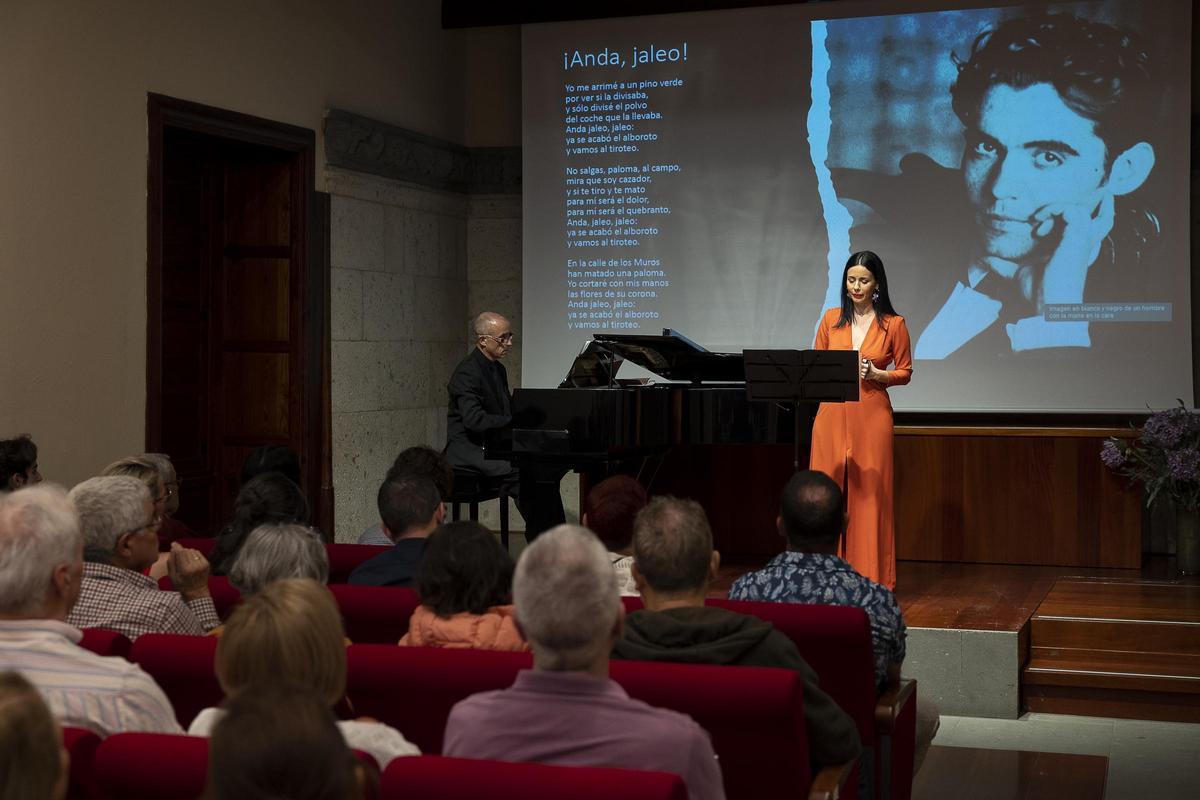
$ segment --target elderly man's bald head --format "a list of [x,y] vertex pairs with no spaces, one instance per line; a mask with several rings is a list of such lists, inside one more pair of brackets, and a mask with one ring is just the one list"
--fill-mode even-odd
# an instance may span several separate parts
[[508,319],[495,312],[486,311],[479,314],[474,321],[474,331],[477,336],[489,335],[498,336],[503,333],[511,333],[511,325]]
[[505,357],[512,346],[513,338],[511,323],[503,316],[494,312],[483,312],[476,317],[474,323],[474,329],[476,336],[476,345],[479,349],[489,360],[496,361]]

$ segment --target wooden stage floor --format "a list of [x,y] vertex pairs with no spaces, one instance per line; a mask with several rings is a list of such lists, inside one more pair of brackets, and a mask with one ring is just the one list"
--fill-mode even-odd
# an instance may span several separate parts
[[[1173,572],[1173,558],[1149,557],[1140,570],[1022,565],[1007,565],[898,561],[896,595],[901,606],[905,622],[908,627],[1015,632],[1022,630],[1059,577],[1110,578],[1133,580],[1170,580]],[[735,579],[763,564],[741,562],[722,566],[709,592],[710,596],[724,597]],[[1200,578],[1191,578],[1180,582],[1200,586]]]

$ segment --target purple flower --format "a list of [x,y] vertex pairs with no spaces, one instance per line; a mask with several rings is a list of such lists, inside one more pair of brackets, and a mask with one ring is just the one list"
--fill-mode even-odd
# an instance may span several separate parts
[[1112,469],[1118,469],[1124,465],[1126,458],[1124,451],[1117,442],[1110,439],[1104,442],[1102,446],[1100,457],[1103,463],[1108,467]]
[[1142,430],[1142,440],[1149,445],[1169,449],[1177,447],[1186,436],[1197,429],[1196,415],[1192,414],[1184,408],[1177,408],[1154,413],[1148,418]]
[[1171,479],[1177,483],[1195,482],[1200,480],[1200,451],[1193,449],[1184,449],[1167,453],[1167,465]]

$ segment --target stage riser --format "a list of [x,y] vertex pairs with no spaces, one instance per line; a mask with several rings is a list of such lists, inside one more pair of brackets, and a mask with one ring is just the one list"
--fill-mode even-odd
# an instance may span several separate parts
[[1200,723],[1200,694],[1160,694],[1114,690],[1096,690],[1076,687],[1032,686],[1026,685],[1023,692],[1026,711],[1034,712],[1173,722]]
[[1200,591],[1193,585],[1147,581],[1114,581],[1060,578],[1039,606],[1030,623],[1030,657],[1022,672],[1022,693],[1026,708],[1032,711],[1170,721],[1200,722]]
[[1032,645],[1070,649],[1174,654],[1200,656],[1200,625],[1161,623],[1138,621],[1065,620],[1034,617],[1032,624]]
[[1191,656],[1114,653],[1031,647],[1031,656],[1024,673],[1025,685],[1062,686],[1097,689],[1110,689],[1149,692],[1200,694],[1200,658]]

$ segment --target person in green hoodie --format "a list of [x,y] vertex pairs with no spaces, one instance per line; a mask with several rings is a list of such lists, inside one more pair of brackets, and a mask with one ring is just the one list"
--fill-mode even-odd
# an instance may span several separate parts
[[703,508],[695,501],[663,496],[654,498],[638,515],[634,524],[632,573],[646,608],[627,615],[623,637],[615,642],[612,656],[622,659],[783,668],[795,670],[803,680],[805,714],[813,768],[847,762],[861,753],[860,739],[853,720],[819,687],[816,672],[805,662],[792,641],[763,619],[705,605],[709,585],[719,568],[720,556],[713,548],[712,532]]

